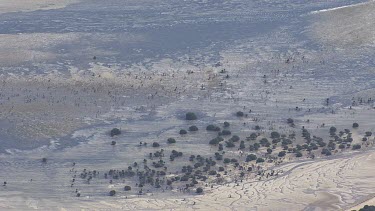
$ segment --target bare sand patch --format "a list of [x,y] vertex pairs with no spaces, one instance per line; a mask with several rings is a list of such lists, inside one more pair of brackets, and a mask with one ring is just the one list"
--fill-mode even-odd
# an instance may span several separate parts
[[324,43],[340,47],[349,46],[354,47],[370,45],[375,45],[375,24],[373,20],[375,19],[375,2],[372,1],[367,3],[323,11],[323,12],[314,13],[320,20],[312,25],[312,36]]

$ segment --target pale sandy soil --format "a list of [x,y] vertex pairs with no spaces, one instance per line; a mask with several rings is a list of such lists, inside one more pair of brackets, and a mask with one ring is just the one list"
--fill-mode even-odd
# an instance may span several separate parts
[[[310,161],[303,161],[287,164],[277,168],[283,169],[284,173],[275,178],[261,181],[246,181],[237,186],[233,183],[222,186],[214,186],[214,188],[206,188],[204,195],[180,197],[171,197],[163,199],[151,196],[143,196],[139,198],[135,196],[110,198],[103,199],[86,197],[79,200],[72,198],[67,198],[62,201],[51,199],[36,199],[31,196],[23,198],[22,193],[9,189],[6,193],[8,197],[0,197],[0,207],[4,209],[39,209],[58,208],[62,210],[98,210],[102,209],[111,210],[226,210],[320,210],[342,210],[353,206],[356,202],[361,201],[365,198],[372,195],[375,188],[375,182],[373,178],[375,171],[372,166],[375,159],[375,152],[371,150],[329,159]],[[366,201],[369,205],[373,202]]]
[[[22,139],[34,139],[60,137],[68,134],[80,127],[95,123],[124,118],[134,117],[134,111],[140,110],[149,112],[156,107],[178,99],[184,94],[190,95],[210,93],[214,88],[211,83],[218,83],[219,78],[207,82],[206,79],[212,74],[210,69],[204,69],[200,71],[194,67],[184,67],[191,70],[195,68],[196,72],[189,74],[184,71],[179,73],[165,72],[164,76],[162,72],[156,73],[148,72],[146,76],[143,72],[135,72],[119,73],[112,69],[96,64],[92,64],[92,68],[86,71],[73,68],[69,76],[63,76],[53,73],[41,76],[31,76],[27,77],[7,76],[1,78],[2,89],[1,104],[3,111],[0,116],[5,126],[0,129],[3,133],[16,135]],[[118,111],[129,109],[133,112],[124,114]],[[200,84],[205,84],[205,90],[200,90]],[[156,68],[166,68],[155,64]],[[192,82],[184,80],[188,77]],[[189,94],[185,91],[189,89]],[[19,94],[14,94],[15,90]]]
[[375,2],[373,1],[367,3],[346,7],[330,10],[323,11],[314,14],[321,20],[314,24],[312,32],[314,37],[316,37],[324,43],[340,47],[346,46],[351,47],[355,47],[371,45],[375,45],[375,24],[373,20],[375,19]]
[[[7,72],[0,78],[1,94],[0,133],[15,136],[27,141],[54,138],[70,134],[79,128],[96,124],[137,119],[141,115],[154,115],[159,118],[158,126],[162,129],[163,120],[170,118],[172,123],[181,109],[199,110],[203,115],[213,119],[223,120],[233,118],[235,109],[252,108],[253,112],[247,119],[237,120],[236,124],[249,123],[241,128],[243,134],[252,132],[254,124],[260,124],[263,134],[273,129],[285,133],[305,127],[317,133],[327,133],[327,127],[336,126],[340,130],[350,127],[353,122],[357,122],[362,126],[353,132],[354,143],[359,143],[364,131],[374,131],[375,123],[370,118],[375,112],[367,106],[350,108],[341,106],[347,99],[372,97],[375,89],[367,89],[357,86],[355,91],[343,80],[331,80],[328,74],[325,79],[304,77],[318,70],[309,71],[307,61],[312,66],[323,65],[319,52],[291,52],[275,60],[275,54],[262,53],[264,49],[259,49],[259,54],[246,60],[230,52],[223,56],[231,62],[222,61],[225,67],[198,66],[163,60],[148,69],[140,65],[126,70],[109,67],[93,62],[88,69],[70,68],[70,74],[64,75],[51,68],[43,76],[27,75],[13,75]],[[8,187],[0,187],[0,209],[27,210],[33,209],[48,210],[196,210],[335,210],[348,209],[363,202],[371,204],[375,188],[374,170],[375,154],[373,150],[356,152],[350,151],[328,159],[302,160],[276,167],[284,172],[277,177],[260,181],[254,180],[254,175],[238,185],[232,183],[205,189],[205,195],[186,195],[186,199],[180,196],[163,197],[153,196],[129,196],[129,200],[123,196],[107,197],[102,189],[97,189],[99,196],[82,189],[83,197],[75,198],[69,186],[70,161],[56,167],[53,161],[39,172],[27,171],[28,162],[38,162],[43,154],[44,148],[30,152],[28,161],[0,162],[9,182]],[[373,4],[369,4],[368,8],[361,6],[350,7],[334,10],[330,14],[319,13],[324,21],[316,25],[317,36],[324,42],[342,45],[367,45],[373,43],[373,23],[367,19],[374,17],[370,9]],[[58,34],[0,35],[0,46],[7,48],[0,52],[0,57],[13,65],[25,61],[40,62],[56,58],[54,54],[35,50],[63,43],[73,43],[78,41],[80,34]],[[0,13],[12,11],[24,11],[60,8],[77,1],[42,1],[34,2],[7,0],[0,7]],[[62,157],[80,160],[82,155],[95,157],[110,153],[101,150],[99,143],[107,140],[103,131],[98,131],[100,140],[87,142],[88,148],[65,149]],[[324,99],[333,96],[339,96],[338,105],[331,105],[326,109],[322,108]],[[143,127],[135,125],[135,129],[159,132],[156,126],[141,123]],[[285,124],[285,119],[291,116],[295,117],[297,128],[292,128]],[[230,77],[226,80],[219,72],[224,67],[229,70]],[[270,70],[257,69],[261,62],[269,64]],[[293,66],[284,62],[290,57],[296,57]],[[357,7],[370,15],[366,16],[356,14]],[[358,30],[351,31],[360,22],[366,24]],[[369,77],[362,70],[355,76]],[[123,184],[105,186],[120,189]],[[28,180],[31,176],[35,179],[34,184]],[[62,197],[61,193],[69,193],[68,197]],[[326,123],[326,128],[319,128],[322,123]],[[303,111],[294,111],[298,105]],[[343,19],[350,14],[353,19]],[[24,50],[15,50],[19,45]],[[281,68],[280,74],[274,70]],[[335,75],[341,70],[333,70]],[[370,76],[366,82],[372,83]],[[113,163],[103,165],[112,167]],[[263,77],[267,74],[266,84]],[[300,53],[307,57],[302,59]],[[124,155],[123,160],[130,159]],[[345,76],[348,70],[344,69]]]
[[0,53],[0,60],[3,64],[8,65],[19,65],[26,62],[44,62],[56,58],[58,53],[47,52],[46,49],[50,48],[62,43],[68,44],[78,41],[79,35],[73,33],[61,34],[34,33],[32,34],[0,34],[0,45],[3,50]]
[[0,14],[4,13],[17,12],[24,12],[38,10],[43,10],[56,9],[63,8],[70,4],[79,2],[79,0],[1,0],[0,7]]
[[[294,210],[301,210],[307,207],[313,207],[317,210],[333,210],[342,209],[342,206],[356,199],[352,195],[365,196],[373,193],[372,191],[375,187],[375,183],[371,178],[375,174],[375,170],[371,167],[371,163],[375,161],[375,156],[374,152],[369,152],[362,155],[358,155],[341,159],[334,159],[314,163],[310,162],[306,162],[291,164],[292,168],[290,171],[285,171],[285,175],[278,178],[267,181],[253,182],[246,182],[238,186],[231,184],[227,187],[220,187],[208,194],[201,197],[191,198],[186,201],[183,206],[175,207],[179,210],[186,209],[191,210],[195,209],[208,210],[222,209],[225,210],[283,210],[287,209]],[[134,200],[134,206],[131,199],[128,208],[145,209],[151,204],[144,199]],[[159,208],[165,209],[174,208],[167,203],[174,203],[171,200],[148,200]],[[233,198],[227,198],[230,194]],[[194,200],[197,204],[193,206]]]

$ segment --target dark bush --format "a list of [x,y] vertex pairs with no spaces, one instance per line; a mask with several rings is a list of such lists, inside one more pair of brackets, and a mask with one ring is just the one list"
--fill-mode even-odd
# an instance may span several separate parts
[[231,141],[226,141],[225,144],[226,142],[226,147],[230,148],[235,147],[235,144]]
[[271,137],[272,139],[276,139],[280,138],[280,134],[279,133],[274,131],[275,132],[271,132]]
[[336,133],[337,129],[334,127],[330,127],[330,133]]
[[236,142],[240,140],[240,137],[236,135],[233,135],[229,140],[229,141]]
[[258,150],[260,148],[260,144],[258,143],[254,143],[254,145],[253,145],[255,150]]
[[331,155],[331,151],[330,150],[325,148],[326,149],[322,149],[322,155],[328,155],[326,156]]
[[263,163],[265,160],[262,158],[258,158],[256,161],[256,163]]
[[249,162],[257,159],[257,156],[253,154],[249,154],[248,156],[247,154],[246,161],[247,162]]
[[130,191],[131,189],[131,187],[129,186],[125,186],[124,189],[126,191]]
[[353,123],[352,127],[354,128],[358,128],[359,126],[359,124],[357,123]]
[[170,145],[171,144],[176,143],[176,140],[173,138],[168,138],[167,141]]
[[237,117],[243,117],[244,115],[245,114],[241,111],[238,111],[236,114]]
[[231,162],[231,161],[229,158],[225,158],[224,160],[224,164],[225,162],[226,164]]
[[110,135],[111,137],[116,136],[121,134],[121,132],[118,128],[114,128],[110,131]]
[[352,146],[353,151],[354,150],[361,149],[361,145],[357,144],[356,144]]
[[286,152],[284,151],[282,151],[278,153],[279,158],[280,157],[284,157],[286,154]]
[[114,196],[116,193],[116,191],[115,190],[111,190],[109,193],[110,196]]
[[257,134],[255,133],[251,133],[249,138],[251,139],[249,140],[256,140],[257,136]]
[[224,127],[229,127],[230,125],[230,123],[228,122],[224,122]]
[[225,135],[223,136],[227,135],[231,135],[231,131],[227,130],[223,130],[220,134],[221,135]]
[[269,143],[268,139],[264,138],[263,138],[259,141],[260,143],[260,145],[264,146]]
[[220,142],[224,140],[222,137],[217,137],[213,139],[208,143],[211,145],[216,145],[220,143]]
[[208,125],[206,128],[207,131],[216,131],[217,132],[221,130],[218,126],[212,125]]
[[203,189],[200,187],[199,186],[196,190],[196,193],[201,194],[199,193],[203,193]]
[[186,120],[196,120],[197,118],[198,117],[194,114],[196,113],[191,112],[187,112],[189,113],[186,113]]
[[198,131],[198,128],[195,126],[190,126],[189,129],[189,131]]
[[111,145],[115,146],[113,145],[116,145],[116,141],[112,141],[111,144]]
[[214,170],[211,170],[211,172],[210,170],[208,174],[211,175],[216,175],[218,173]]
[[232,157],[231,162],[234,163],[238,162],[238,160],[234,158],[233,159]]
[[368,206],[370,205],[366,205],[362,208],[358,210],[361,211],[375,211],[375,206],[372,205]]
[[152,146],[155,147],[160,147],[160,144],[156,142],[154,142]]
[[242,141],[240,143],[240,149],[245,149],[245,143],[246,142]]

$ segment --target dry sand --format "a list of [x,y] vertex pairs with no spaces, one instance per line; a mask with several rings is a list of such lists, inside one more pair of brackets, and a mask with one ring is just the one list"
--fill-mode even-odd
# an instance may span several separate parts
[[371,45],[375,44],[375,6],[375,2],[371,0],[371,2],[329,10],[325,10],[318,12],[312,14],[321,20],[313,24],[313,28],[312,32],[314,37],[318,38],[321,42],[339,47],[347,46],[350,47],[355,47]]
[[[74,197],[62,199],[46,199],[28,196],[21,192],[9,190],[0,197],[0,208],[22,210],[31,209],[92,210],[104,209],[113,210],[148,210],[152,209],[167,210],[218,210],[329,210],[352,209],[360,203],[372,204],[375,187],[373,162],[375,162],[375,152],[371,150],[342,155],[328,159],[322,159],[298,161],[277,167],[285,172],[278,177],[262,181],[246,180],[238,186],[232,184],[205,189],[206,194],[199,196],[187,196],[186,201],[179,197],[164,199],[148,196],[125,199],[121,197],[92,199],[88,197],[78,199]],[[155,65],[155,72],[137,72],[130,75],[118,75],[109,68],[94,64],[89,71],[73,69],[69,78],[56,75],[39,78],[4,78],[1,84],[4,94],[2,107],[5,111],[0,116],[10,122],[9,133],[21,131],[30,138],[48,138],[67,134],[83,125],[88,125],[95,115],[98,121],[114,118],[125,118],[129,116],[120,116],[119,110],[127,100],[123,97],[129,97],[135,103],[127,106],[135,110],[143,102],[142,108],[151,109],[156,106],[166,105],[183,97],[210,96],[212,90],[226,88],[230,86],[219,87],[220,80],[213,77],[212,70],[196,68],[194,74],[187,74],[185,70],[173,74],[170,70],[165,77],[161,75],[160,69],[177,69],[173,67]],[[371,15],[365,16],[356,14],[356,8],[362,6],[348,7],[331,11],[329,14],[319,13],[326,21],[316,25],[317,33],[324,42],[353,45],[360,44],[371,44],[374,36],[363,36],[373,33],[364,26],[351,34],[350,30],[360,22],[365,23],[371,28],[373,24],[366,19],[373,17],[371,13],[374,4],[370,3],[368,7],[361,8]],[[307,91],[302,94],[299,89],[290,90],[288,86],[282,87],[283,81],[278,85],[275,77],[275,87],[269,87],[273,92],[287,90],[286,94],[278,96],[279,100],[272,104],[275,97],[270,97],[270,101],[263,101],[272,105],[285,103],[292,107],[307,94],[312,102],[309,106],[316,108],[321,106],[322,95],[312,84],[295,82],[294,87],[302,86]],[[78,1],[39,1],[35,3],[6,0],[0,7],[0,13],[9,12],[59,8]],[[367,122],[373,111],[367,110],[365,114],[359,115],[344,114],[346,120],[335,118],[324,113],[309,116],[313,128],[323,122],[341,127],[349,125],[357,118]],[[36,40],[37,47],[54,44],[51,40],[74,41],[77,37],[67,34],[62,37],[55,35],[49,35],[48,42],[35,35],[12,37],[1,35],[8,39],[21,39],[24,43]],[[245,75],[243,84],[248,84],[244,92],[237,95],[233,90],[226,90],[222,96],[230,98],[246,98],[246,94],[261,87],[263,80],[252,79],[258,83],[250,83],[249,75]],[[20,52],[22,60],[34,60],[35,52]],[[281,111],[264,106],[265,116]],[[53,58],[53,55],[41,55],[41,60]],[[242,84],[229,84],[235,91],[238,87]],[[216,115],[227,117],[227,110]],[[327,31],[325,35],[320,35],[319,29]],[[349,14],[354,19],[341,19]],[[14,95],[14,89],[18,89],[19,96]],[[204,84],[205,90],[200,90],[200,84]],[[330,87],[318,86],[323,90]],[[343,35],[337,39],[337,33]],[[264,73],[258,73],[260,79]],[[333,94],[326,92],[327,97]],[[0,42],[2,46],[9,44]],[[9,49],[15,48],[10,44]],[[151,95],[158,96],[153,99]],[[373,127],[369,122],[368,127]],[[187,67],[191,70],[195,67]],[[241,81],[241,77],[235,81]]]
[[[246,181],[237,186],[233,183],[222,186],[216,186],[212,189],[207,187],[205,195],[178,197],[173,196],[163,199],[152,196],[143,196],[139,198],[131,195],[128,199],[121,197],[103,199],[87,197],[77,200],[73,197],[61,200],[45,199],[38,199],[31,196],[25,198],[20,192],[8,190],[7,197],[0,197],[0,207],[4,209],[31,209],[38,208],[43,210],[54,207],[63,210],[98,210],[102,209],[111,210],[226,210],[319,210],[323,211],[332,210],[353,210],[355,205],[374,194],[375,187],[373,162],[375,162],[375,151],[361,152],[349,155],[345,155],[331,159],[318,160],[314,161],[309,160],[291,163],[278,167],[278,169],[283,169],[284,173],[278,177],[262,181]],[[373,204],[373,199],[365,202],[364,204]]]

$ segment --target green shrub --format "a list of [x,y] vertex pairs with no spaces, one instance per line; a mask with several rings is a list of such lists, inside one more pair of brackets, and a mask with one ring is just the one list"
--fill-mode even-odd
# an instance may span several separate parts
[[109,193],[110,196],[114,196],[116,193],[116,191],[115,190],[111,190]]
[[280,138],[280,134],[277,132],[273,131],[272,133],[271,131],[271,137],[272,139],[276,139]]
[[368,206],[370,205],[366,205],[362,208],[358,210],[361,211],[375,211],[375,206],[372,205]]
[[284,151],[282,151],[278,153],[279,158],[280,157],[284,157],[286,154],[286,152]]
[[191,112],[187,112],[189,113],[186,113],[186,120],[196,120],[197,118],[198,117],[194,114],[196,113]]
[[212,125],[208,125],[206,128],[207,131],[216,131],[217,132],[221,130],[218,126]]
[[198,128],[195,126],[190,126],[189,129],[189,131],[198,131]]
[[258,158],[256,161],[256,163],[263,163],[265,160],[262,158]]
[[167,141],[170,145],[171,144],[176,143],[176,140],[173,138],[168,138]]
[[352,149],[355,150],[361,149],[361,145],[357,144],[356,144],[352,146]]
[[228,141],[224,142],[226,143],[226,145],[227,148],[231,148],[235,147],[235,145],[232,141]]
[[203,188],[199,187],[196,189],[196,193],[201,194],[199,193],[203,193]]
[[236,135],[234,135],[228,140],[234,142],[238,142],[240,139],[240,137]]
[[217,137],[213,139],[208,143],[211,145],[216,145],[220,143],[220,142],[224,140],[222,137]]
[[245,114],[241,111],[238,111],[236,114],[237,117],[243,117],[244,115]]
[[246,161],[247,162],[249,162],[257,159],[257,156],[253,154],[249,154],[248,156],[247,154]]
[[110,135],[111,137],[116,136],[121,134],[121,132],[118,128],[114,128],[110,131]]
[[224,158],[224,161],[222,161],[226,164],[230,163],[232,161],[228,158]]
[[221,135],[225,135],[223,136],[227,135],[231,135],[231,131],[227,130],[223,130],[220,134]]

